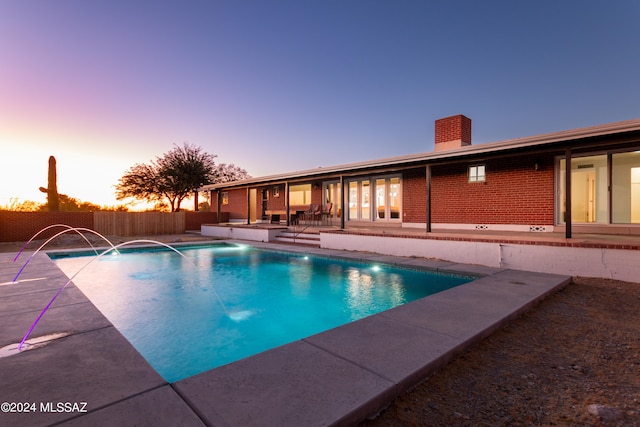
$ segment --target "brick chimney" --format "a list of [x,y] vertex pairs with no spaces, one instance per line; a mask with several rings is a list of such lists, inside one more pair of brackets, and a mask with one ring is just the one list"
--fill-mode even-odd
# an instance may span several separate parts
[[471,119],[463,115],[458,115],[435,120],[435,151],[444,151],[471,145]]

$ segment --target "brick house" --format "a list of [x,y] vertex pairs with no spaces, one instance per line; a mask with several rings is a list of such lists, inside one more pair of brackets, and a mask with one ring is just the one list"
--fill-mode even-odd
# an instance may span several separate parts
[[255,178],[229,183],[204,186],[202,190],[211,191],[211,204],[229,215],[230,222],[249,223],[269,222],[277,211],[288,224],[296,211],[308,208],[310,204],[331,205],[330,222],[343,228],[351,226],[375,226],[423,228],[427,231],[448,229],[467,230],[494,230],[538,232],[564,231],[569,238],[572,231],[615,234],[640,234],[640,119],[479,145],[471,145],[471,120],[462,114],[437,120],[435,124],[435,149],[431,152]]

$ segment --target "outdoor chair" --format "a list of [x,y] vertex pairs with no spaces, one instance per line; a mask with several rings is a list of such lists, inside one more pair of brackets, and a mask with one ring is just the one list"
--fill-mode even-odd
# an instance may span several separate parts
[[[334,205],[330,202],[329,202],[325,204],[325,209],[321,211],[321,216],[322,224],[327,224],[328,225],[330,220],[332,207]],[[326,219],[326,223],[325,222]]]
[[317,205],[313,205],[314,207],[312,214],[312,220],[314,224],[315,225],[319,225],[322,218],[322,211],[321,206],[316,204]]
[[313,221],[314,218],[314,214],[318,206],[314,204],[310,204],[309,209],[305,211],[302,215],[303,219],[306,223],[309,221]]

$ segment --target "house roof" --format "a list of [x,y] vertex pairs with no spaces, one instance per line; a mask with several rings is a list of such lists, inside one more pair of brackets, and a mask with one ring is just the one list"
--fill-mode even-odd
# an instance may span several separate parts
[[630,120],[533,136],[468,146],[445,151],[433,151],[346,164],[304,170],[252,178],[238,181],[207,185],[200,190],[212,190],[224,188],[243,187],[259,184],[263,184],[317,177],[328,175],[361,171],[378,168],[399,167],[407,166],[418,163],[436,163],[453,159],[495,154],[503,152],[532,148],[541,148],[591,138],[616,135],[640,131],[640,119]]

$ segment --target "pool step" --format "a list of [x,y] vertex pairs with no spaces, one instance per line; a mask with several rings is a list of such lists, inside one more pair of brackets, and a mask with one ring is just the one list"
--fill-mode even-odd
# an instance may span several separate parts
[[275,239],[276,241],[284,243],[291,243],[308,245],[318,247],[320,247],[320,236],[319,232],[306,232],[297,234],[293,232],[289,231],[282,231]]

